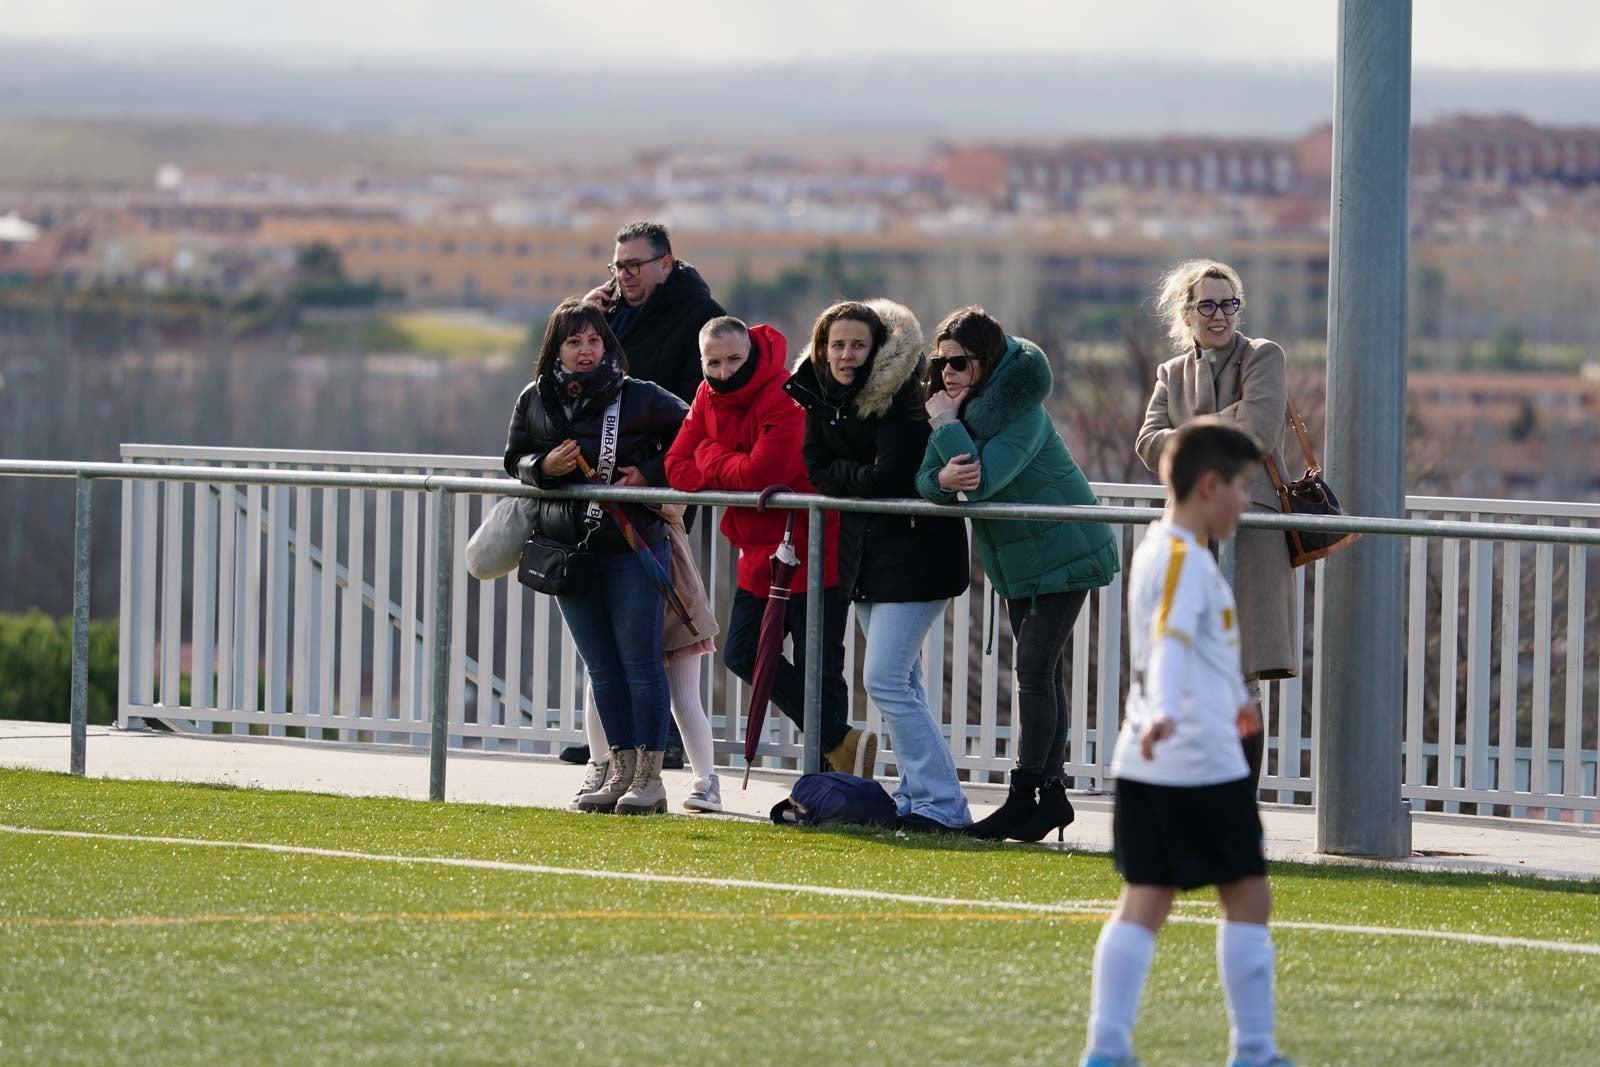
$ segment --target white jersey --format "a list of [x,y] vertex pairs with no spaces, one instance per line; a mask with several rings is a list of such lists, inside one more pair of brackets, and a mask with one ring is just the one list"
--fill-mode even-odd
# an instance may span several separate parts
[[[1125,720],[1113,753],[1111,776],[1173,787],[1209,785],[1241,779],[1249,773],[1237,729],[1237,709],[1249,700],[1240,665],[1240,637],[1233,594],[1210,552],[1187,530],[1164,520],[1154,523],[1133,556],[1128,579],[1130,643],[1132,682],[1125,707]],[[1155,642],[1165,637],[1177,638],[1189,648],[1186,684],[1181,693],[1166,694],[1167,707],[1152,707],[1146,697],[1144,682]],[[1155,745],[1154,757],[1147,761],[1140,752],[1138,736],[1144,725],[1164,715],[1175,721],[1174,733]]]

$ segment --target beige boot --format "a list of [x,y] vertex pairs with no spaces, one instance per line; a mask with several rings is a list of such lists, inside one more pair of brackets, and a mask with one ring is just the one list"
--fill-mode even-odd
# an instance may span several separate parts
[[611,762],[608,752],[597,759],[592,759],[587,763],[585,776],[569,804],[569,810],[576,811],[584,810],[580,805],[585,796],[599,791],[603,786],[609,774]]
[[637,750],[635,776],[630,790],[616,802],[615,810],[618,814],[637,815],[664,813],[667,807],[667,796],[661,776],[663,754],[662,750],[648,750],[642,747]]
[[878,735],[852,727],[835,748],[826,753],[828,764],[835,771],[853,775],[871,780],[874,776],[878,742]]
[[600,789],[577,798],[576,805],[579,811],[609,813],[614,811],[620,798],[628,792],[636,777],[638,750],[631,748],[613,748],[611,750],[610,771]]

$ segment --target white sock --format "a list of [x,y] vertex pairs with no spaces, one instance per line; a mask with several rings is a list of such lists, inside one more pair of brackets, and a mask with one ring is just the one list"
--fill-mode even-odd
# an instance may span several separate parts
[[1102,929],[1094,954],[1088,1039],[1089,1053],[1113,1059],[1132,1057],[1132,1030],[1156,946],[1156,935],[1138,923],[1110,920]]
[[590,751],[590,761],[609,759],[609,746],[604,727],[596,705],[592,685],[585,681],[584,728]]
[[1266,1063],[1278,1054],[1274,1038],[1274,949],[1268,926],[1264,924],[1225,922],[1218,927],[1217,946],[1218,967],[1225,993],[1230,1021],[1230,1058],[1250,1063]]
[[685,752],[694,776],[693,789],[698,790],[709,788],[714,768],[713,743],[710,724],[703,707],[700,692],[700,672],[701,658],[698,654],[668,657],[665,666],[670,690],[672,714],[684,743]]

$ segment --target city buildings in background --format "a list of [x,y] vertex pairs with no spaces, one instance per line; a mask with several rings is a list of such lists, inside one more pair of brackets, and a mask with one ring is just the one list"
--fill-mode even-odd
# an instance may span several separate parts
[[[1174,137],[1070,140],[1052,144],[935,145],[923,159],[910,163],[851,158],[831,164],[727,149],[640,153],[629,166],[496,175],[188,173],[175,161],[141,189],[64,189],[54,185],[0,190],[0,208],[38,231],[30,243],[0,241],[0,280],[239,293],[289,284],[294,246],[323,241],[337,249],[350,278],[381,283],[394,298],[420,306],[474,306],[526,319],[597,283],[619,220],[664,218],[680,236],[683,253],[721,287],[741,275],[762,283],[829,251],[849,266],[908,284],[933,284],[930,276],[982,277],[1031,290],[1025,308],[1078,304],[1121,308],[1141,302],[1160,268],[1187,254],[1212,254],[1250,262],[1254,287],[1274,289],[1256,314],[1282,335],[1313,337],[1323,334],[1332,128],[1322,126],[1294,139]],[[1414,319],[1422,336],[1485,340],[1509,320],[1530,340],[1595,344],[1595,250],[1600,243],[1600,128],[1546,127],[1510,116],[1462,117],[1416,128],[1413,137]],[[1114,313],[1081,315],[1077,327],[1114,335]]]
[[[1099,358],[1150,327],[1149,302],[1156,277],[1177,259],[1200,254],[1233,261],[1246,278],[1251,328],[1314,349],[1326,338],[1331,127],[1321,126],[1294,138],[1078,138],[1051,143],[939,143],[912,161],[851,156],[825,161],[729,148],[640,152],[628,165],[424,173],[340,167],[319,172],[191,170],[176,158],[140,187],[46,184],[0,189],[0,290],[200,295],[240,302],[305,291],[307,263],[390,309],[468,309],[524,325],[604,279],[616,227],[638,217],[667,221],[680,256],[696,265],[732,311],[802,329],[820,304],[863,287],[895,295],[929,317],[962,303],[982,302],[1018,331],[1048,339],[1055,350],[1101,345]],[[1512,116],[1461,116],[1414,129],[1411,234],[1412,419],[1431,441],[1449,441],[1455,489],[1490,495],[1600,494],[1577,458],[1595,454],[1600,387],[1581,370],[1600,363],[1600,127],[1545,126]],[[1565,372],[1523,381],[1523,373],[1553,351]],[[263,312],[250,321],[294,329],[293,316]]]

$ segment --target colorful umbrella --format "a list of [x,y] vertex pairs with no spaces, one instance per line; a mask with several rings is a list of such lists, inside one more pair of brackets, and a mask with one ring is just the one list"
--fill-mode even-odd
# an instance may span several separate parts
[[[667,604],[685,624],[691,635],[698,637],[700,632],[693,621],[689,610],[673,585],[669,568],[658,560],[648,544],[639,533],[618,502],[601,502],[601,506],[614,520],[628,544],[633,550],[647,573],[661,593]],[[587,480],[596,485],[606,485],[580,453],[576,462]]]
[[[752,763],[759,745],[766,712],[781,656],[785,636],[787,609],[791,593],[791,585],[800,561],[791,542],[797,511],[789,510],[783,538],[770,558],[771,582],[761,622],[751,683],[744,746],[746,765],[743,786],[747,788]],[[771,493],[791,490],[786,486],[771,486],[761,492],[756,509],[764,511]]]

